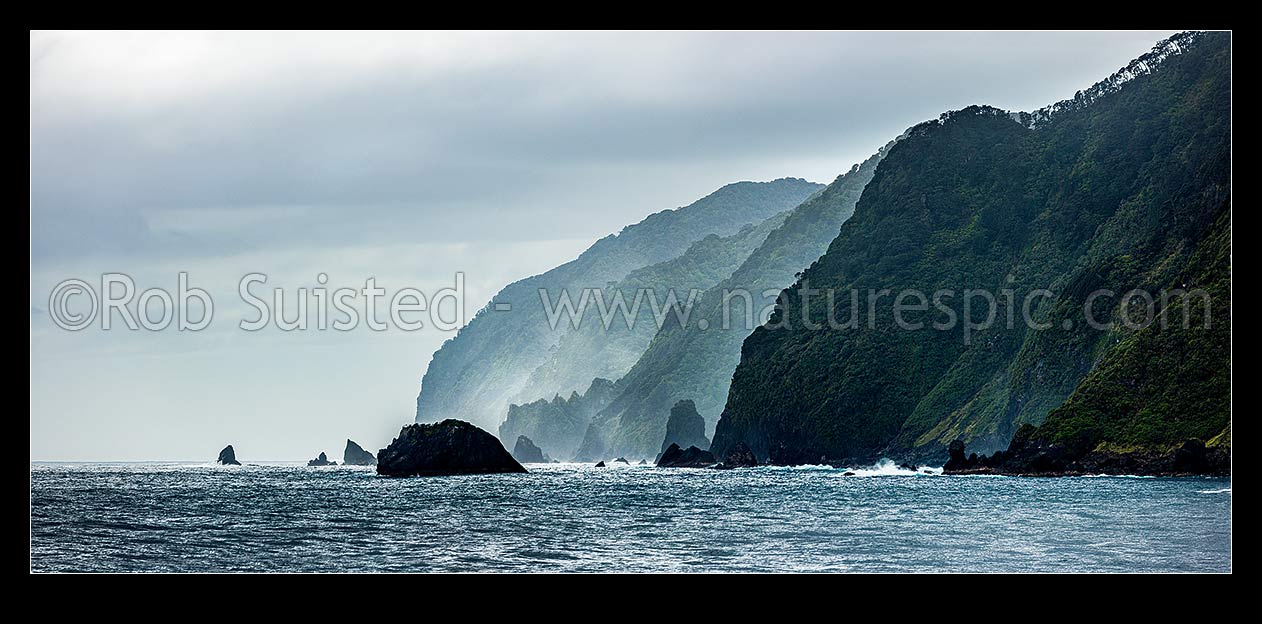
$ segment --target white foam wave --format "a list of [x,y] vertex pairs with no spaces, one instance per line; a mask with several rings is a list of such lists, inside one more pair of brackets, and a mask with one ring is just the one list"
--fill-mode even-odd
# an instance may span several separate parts
[[877,477],[900,476],[923,476],[940,475],[943,470],[939,467],[918,467],[914,470],[900,466],[890,459],[881,459],[875,465],[863,467],[855,467],[847,468],[845,472],[852,473],[852,477]]

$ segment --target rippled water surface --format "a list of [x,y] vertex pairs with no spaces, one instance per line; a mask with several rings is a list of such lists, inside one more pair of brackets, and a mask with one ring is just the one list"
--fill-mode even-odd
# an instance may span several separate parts
[[1230,479],[944,477],[879,468],[848,477],[832,468],[763,468],[727,471],[668,469],[640,466],[530,465],[531,474],[397,479],[380,478],[368,468],[313,468],[283,464],[235,466],[152,464],[32,464],[31,566],[36,571],[1024,571],[1230,571]]

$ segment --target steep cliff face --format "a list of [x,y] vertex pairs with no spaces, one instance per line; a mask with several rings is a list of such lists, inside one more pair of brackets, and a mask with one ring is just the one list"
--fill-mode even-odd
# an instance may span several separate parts
[[[1048,423],[1041,436],[1072,429],[1093,431],[1081,444],[1179,444],[1183,435],[1221,432],[1230,419],[1220,400],[1181,416],[1197,424],[1174,427],[1156,411],[1173,418],[1179,386],[1198,375],[1221,381],[1199,385],[1209,396],[1228,397],[1220,385],[1230,366],[1214,339],[1150,329],[1136,331],[1121,323],[1120,296],[1136,288],[1158,295],[1168,285],[1212,290],[1223,268],[1199,273],[1181,268],[1214,237],[1215,226],[1230,209],[1230,34],[1183,34],[1159,45],[1137,72],[1135,63],[1075,99],[1032,115],[974,106],[913,128],[886,156],[829,250],[785,293],[770,321],[746,338],[712,447],[717,456],[740,441],[771,463],[871,460],[882,455],[945,458],[947,444],[958,438],[980,453],[1004,448],[1019,425]],[[1160,375],[1139,365],[1172,350],[1205,367],[1203,371],[1177,368]],[[926,305],[912,295],[897,316],[894,303],[907,291],[954,294]],[[1120,411],[1105,398],[1132,396],[1140,407]],[[1120,421],[1157,424],[1124,434]],[[1215,309],[1230,306],[1228,292],[1213,298]],[[1089,326],[1087,312],[1094,321],[1114,321],[1107,330]],[[995,302],[965,295],[968,290],[989,292]],[[1114,372],[1122,368],[1135,373],[1120,381]],[[1117,384],[1133,384],[1131,393],[1121,393]],[[1028,296],[1030,323],[1022,318]]]
[[855,205],[878,165],[894,142],[838,178],[833,183],[789,213],[782,224],[725,279],[700,295],[685,323],[671,316],[629,372],[619,380],[616,399],[593,421],[593,430],[588,433],[592,449],[608,447],[612,453],[649,458],[658,452],[670,407],[680,400],[693,400],[711,432],[725,401],[732,374],[740,358],[740,344],[772,306],[779,291],[792,282],[796,273],[822,255],[842,224],[853,213]]
[[506,420],[499,426],[499,438],[510,445],[521,436],[526,436],[551,457],[566,460],[574,458],[593,417],[609,403],[614,391],[614,383],[606,379],[598,378],[593,380],[584,394],[574,392],[567,398],[556,396],[550,401],[541,399],[525,405],[510,405]]
[[575,260],[543,274],[505,286],[471,321],[435,353],[424,377],[417,401],[418,423],[456,417],[494,430],[504,418],[510,398],[520,395],[532,372],[545,363],[566,329],[552,330],[538,292],[543,289],[556,299],[560,292],[580,293],[584,289],[603,289],[636,270],[678,257],[694,243],[710,235],[731,236],[750,223],[758,223],[791,208],[819,189],[819,185],[798,179],[783,179],[765,183],[745,182],[729,185],[686,207],[660,212],[597,242]]
[[1225,202],[1214,225],[1190,254],[1174,254],[1168,258],[1175,268],[1164,278],[1166,292],[1174,293],[1166,302],[1155,305],[1151,324],[1120,333],[1117,341],[1102,357],[1062,405],[1051,411],[1043,423],[1013,441],[996,467],[1009,472],[1032,473],[1056,459],[1055,469],[1065,472],[1148,474],[1230,473],[1231,423],[1231,229],[1230,208]]
[[534,370],[513,403],[524,403],[558,394],[564,396],[575,391],[583,391],[594,378],[620,379],[641,356],[659,328],[658,318],[670,318],[668,310],[675,306],[686,306],[692,296],[700,294],[731,274],[785,219],[787,211],[755,224],[750,224],[730,236],[723,237],[712,234],[694,243],[679,257],[634,271],[615,285],[592,293],[592,298],[576,328],[568,329],[546,361]]

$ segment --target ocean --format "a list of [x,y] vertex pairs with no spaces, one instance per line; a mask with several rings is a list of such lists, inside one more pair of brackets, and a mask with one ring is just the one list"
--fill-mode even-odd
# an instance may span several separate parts
[[31,567],[33,571],[101,572],[356,571],[441,572],[1180,572],[1231,570],[1231,479],[1106,477],[1040,478],[929,475],[881,464],[844,477],[844,470],[825,467],[766,467],[725,471],[614,465],[602,469],[576,464],[527,465],[531,473],[398,479],[378,477],[370,467],[311,468],[288,462],[229,467],[188,463],[32,463],[31,468]]

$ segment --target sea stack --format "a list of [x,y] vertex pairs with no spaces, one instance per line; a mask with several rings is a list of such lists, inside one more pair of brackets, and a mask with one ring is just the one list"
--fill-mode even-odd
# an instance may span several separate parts
[[376,457],[348,438],[344,452],[343,465],[368,466],[376,465],[377,461]]
[[307,466],[335,466],[337,465],[335,461],[330,461],[327,457],[326,453],[320,452],[318,457],[307,462]]
[[228,445],[222,450],[220,452],[217,459],[217,463],[224,465],[241,465],[239,461],[236,458],[234,449],[232,445]]
[[525,463],[547,463],[547,460],[542,450],[532,442],[530,438],[524,435],[519,435],[516,441],[512,455],[518,462]]
[[666,433],[659,454],[659,459],[671,444],[676,444],[683,450],[694,446],[700,449],[709,449],[710,441],[705,435],[705,422],[702,416],[697,412],[695,404],[692,400],[679,400],[671,409],[666,425]]
[[427,476],[494,473],[523,473],[528,472],[509,453],[495,436],[469,423],[451,418],[435,424],[414,424],[405,426],[388,447],[378,451],[377,474],[388,476]]

